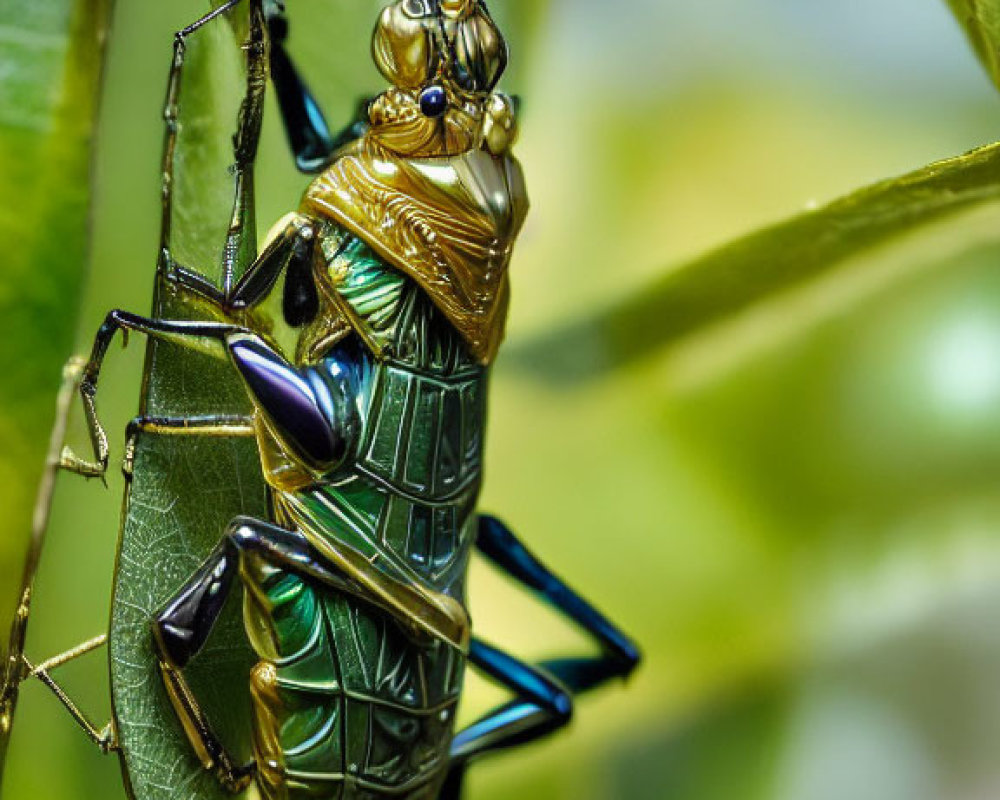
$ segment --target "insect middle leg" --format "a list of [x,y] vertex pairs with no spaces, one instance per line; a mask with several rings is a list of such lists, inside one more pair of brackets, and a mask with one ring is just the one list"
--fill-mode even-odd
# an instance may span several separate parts
[[175,341],[219,358],[227,357],[224,343],[226,334],[244,331],[237,326],[220,323],[180,322],[163,322],[116,310],[108,314],[95,337],[90,356],[83,369],[79,384],[79,391],[83,404],[93,455],[91,459],[82,458],[67,448],[63,449],[59,464],[61,468],[89,477],[103,476],[107,469],[110,449],[107,434],[98,417],[96,406],[97,387],[104,359],[116,332],[133,330],[167,340]]

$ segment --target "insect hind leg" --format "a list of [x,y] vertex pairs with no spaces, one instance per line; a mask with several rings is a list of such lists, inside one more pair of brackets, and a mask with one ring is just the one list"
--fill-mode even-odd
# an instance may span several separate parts
[[594,639],[601,651],[598,655],[547,661],[532,666],[494,649],[483,650],[483,644],[475,642],[469,658],[472,664],[514,691],[516,699],[497,708],[455,736],[452,746],[452,764],[440,800],[459,800],[466,767],[470,759],[485,753],[529,742],[554,731],[569,721],[573,696],[594,688],[615,677],[627,677],[640,662],[640,653],[631,640],[608,619],[538,560],[499,519],[483,514],[479,520],[476,547],[488,560],[575,623]]
[[225,537],[202,565],[155,617],[152,624],[153,641],[165,687],[172,705],[194,750],[205,769],[213,769],[221,784],[234,794],[246,787],[252,777],[254,765],[238,767],[218,738],[183,674],[182,669],[204,645],[223,607],[231,586],[238,560],[238,556]]
[[564,727],[572,717],[572,698],[568,690],[546,672],[478,639],[472,639],[469,655],[470,664],[514,693],[515,699],[496,708],[454,736],[451,747],[451,764],[439,800],[459,800],[466,767],[471,758],[484,753],[528,743]]
[[173,668],[183,669],[203,647],[227,599],[238,564],[238,554],[227,536],[219,544],[202,565],[168,602],[154,619],[153,632],[157,650],[163,660]]
[[488,750],[495,750],[526,743],[552,732],[568,724],[572,716],[573,704],[568,690],[546,672],[478,639],[474,639],[470,648],[469,658],[470,664],[515,693],[515,699],[494,710],[456,735],[452,744],[452,758],[462,760]]
[[[268,755],[274,748],[265,741],[255,745],[259,762],[238,768],[212,729],[211,725],[181,671],[202,649],[220,615],[237,573],[244,567],[251,573],[258,564],[271,565],[301,576],[314,578],[326,585],[348,590],[346,582],[323,567],[320,556],[300,533],[249,517],[237,517],[231,522],[219,543],[206,560],[155,616],[152,625],[154,643],[168,695],[189,740],[204,767],[214,771],[225,788],[235,792],[245,787],[256,771],[261,789],[265,790],[274,776]],[[259,716],[267,711],[274,688],[266,660],[258,665],[251,677],[251,691],[254,695],[259,730],[273,731],[275,725]]]
[[302,534],[264,521],[246,517],[237,517],[231,522],[221,540],[201,566],[164,606],[154,619],[153,632],[159,654],[172,668],[183,669],[204,645],[223,608],[242,558],[253,555],[297,573],[320,579],[323,583],[350,590],[344,580],[323,567],[322,559]]
[[250,554],[287,562],[309,559],[301,535],[259,520],[239,516],[231,522],[219,543],[202,564],[155,616],[152,623],[152,635],[168,695],[189,740],[204,767],[213,770],[225,789],[236,792],[246,787],[257,765],[237,766],[214,732],[210,723],[181,671],[204,646],[223,609],[242,560]]
[[170,700],[190,742],[205,769],[212,769],[225,788],[234,792],[242,790],[253,776],[255,764],[238,767],[219,740],[184,676],[182,670],[204,646],[223,609],[239,567],[242,549],[256,535],[249,523],[257,522],[244,518],[236,518],[229,526],[219,543],[193,575],[184,583],[155,616],[152,623],[152,636],[162,675]]
[[642,656],[635,644],[612,622],[537,559],[501,521],[489,515],[481,515],[475,547],[490,561],[578,626],[593,639],[600,649],[600,655],[547,661],[540,666],[556,677],[575,694],[589,690],[615,677],[627,678],[639,664]]

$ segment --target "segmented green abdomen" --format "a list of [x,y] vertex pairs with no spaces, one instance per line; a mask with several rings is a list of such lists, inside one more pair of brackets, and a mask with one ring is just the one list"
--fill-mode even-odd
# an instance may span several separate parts
[[[463,341],[414,282],[381,262],[359,240],[340,241],[335,249],[342,301],[351,309],[362,341],[385,349],[380,359],[365,347],[345,346],[329,357],[341,359],[354,352],[361,434],[347,463],[306,489],[275,496],[279,520],[296,527],[315,543],[350,549],[375,573],[462,602],[480,480],[487,371],[471,358]],[[425,635],[415,639],[408,620],[264,563],[243,576],[250,587],[246,616],[261,662],[254,675],[259,781],[267,800],[317,798],[435,798],[445,772],[465,662],[460,650]]]
[[359,605],[355,600],[273,567],[262,564],[254,577],[254,618],[267,624],[271,652],[252,677],[256,714],[256,748],[261,788],[267,800],[317,798],[434,797],[446,763],[453,721],[461,684],[462,658],[458,651],[439,645],[417,647],[387,615]]

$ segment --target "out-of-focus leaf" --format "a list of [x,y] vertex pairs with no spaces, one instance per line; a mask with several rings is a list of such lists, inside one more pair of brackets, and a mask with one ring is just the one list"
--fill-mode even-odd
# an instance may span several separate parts
[[508,348],[506,364],[543,379],[560,381],[588,379],[684,339],[755,305],[821,278],[827,278],[844,261],[944,217],[1000,198],[1000,145],[992,145],[926,167],[904,176],[874,184],[817,210],[811,211],[747,236],[666,273],[662,278],[594,315],[537,338]]
[[[111,0],[10,0],[0,7],[0,201],[0,240],[3,244],[3,267],[0,282],[0,402],[0,506],[5,509],[4,535],[0,537],[0,574],[17,572],[11,566],[23,556],[31,524],[32,500],[42,472],[62,363],[70,353],[87,255],[91,149],[106,35],[110,18]],[[6,635],[19,586],[5,583],[0,589],[0,656],[5,657]],[[0,721],[0,772],[8,740]],[[29,335],[38,329],[46,332],[41,338]]]
[[534,58],[546,17],[551,6],[549,0],[504,0],[503,2],[491,4],[490,10],[508,41],[511,51],[510,61],[505,76],[503,85],[509,92],[521,93],[525,88],[525,76],[531,74],[535,62]]
[[947,0],[949,6],[964,28],[977,55],[995,84],[1000,88],[1000,3],[996,0]]

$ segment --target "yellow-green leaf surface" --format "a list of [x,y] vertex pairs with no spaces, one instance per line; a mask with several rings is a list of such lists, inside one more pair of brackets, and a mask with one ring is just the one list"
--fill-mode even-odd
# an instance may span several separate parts
[[[0,240],[3,244],[3,268],[0,277],[0,408],[0,507],[4,508],[4,534],[0,539],[0,575],[16,576],[29,534],[33,498],[42,472],[62,364],[70,354],[87,255],[91,149],[103,53],[111,0],[10,0],[0,7],[0,178]],[[0,656],[4,647],[18,586],[14,580],[0,582]],[[0,771],[7,738],[0,731]]]
[[[534,340],[510,347],[510,364],[548,380],[586,379],[687,339],[758,304],[777,299],[819,280],[834,282],[838,265],[850,265],[864,253],[875,251],[899,237],[912,235],[946,217],[977,207],[986,207],[1000,199],[1000,145],[992,145],[868,187],[825,206],[749,235],[693,261],[668,270],[650,285],[593,315]],[[779,306],[770,324],[784,325],[785,306]],[[807,324],[812,316],[808,310],[796,320],[799,325]],[[964,235],[936,230],[939,239]],[[921,259],[913,258],[910,263],[917,267]],[[845,281],[854,277],[845,270]]]
[[946,0],[953,12],[963,26],[977,55],[994,83],[1000,88],[1000,3],[995,0]]

